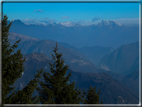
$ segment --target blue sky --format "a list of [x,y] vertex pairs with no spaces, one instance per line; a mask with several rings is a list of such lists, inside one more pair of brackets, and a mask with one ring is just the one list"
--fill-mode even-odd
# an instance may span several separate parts
[[9,20],[12,20],[19,19],[26,23],[35,23],[33,24],[40,23],[45,23],[56,22],[65,23],[69,22],[82,24],[86,25],[93,24],[97,23],[102,20],[114,20],[123,24],[138,24],[139,22],[139,3],[3,3],[3,12],[5,15],[6,13],[9,18]]

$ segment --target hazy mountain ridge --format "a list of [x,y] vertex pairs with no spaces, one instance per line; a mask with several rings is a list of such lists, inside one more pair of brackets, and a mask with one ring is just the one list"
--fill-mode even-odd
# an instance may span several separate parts
[[137,93],[139,94],[139,59],[138,57],[132,66],[129,70],[131,73],[125,76],[126,77],[122,79],[121,82],[122,83],[126,86],[133,90]]
[[[53,61],[45,55],[40,53],[30,53],[32,54],[24,55],[22,56],[25,58],[24,67],[24,72],[22,76],[16,81],[14,85],[16,86],[16,89],[21,89],[28,84],[28,82],[32,79],[34,79],[34,74],[38,73],[37,72],[37,70],[39,70],[43,67],[44,69],[49,71],[50,66],[49,65],[48,63],[50,62],[51,64]],[[20,85],[21,83],[22,85],[22,86]]]
[[114,51],[114,49],[110,47],[95,46],[93,47],[84,47],[79,49],[79,53],[80,52],[85,55],[86,55],[89,60],[91,61],[96,65],[98,65],[103,57],[108,54],[109,54]]
[[[70,82],[75,82],[77,87],[83,89],[89,89],[90,85],[93,87],[97,87],[97,91],[99,88],[101,91],[100,97],[104,102],[106,104],[114,104],[119,103],[117,104],[128,103],[138,103],[138,96],[131,90],[126,87],[116,80],[112,78],[112,77],[105,73],[90,73],[76,72],[72,71],[72,75],[70,79]],[[24,56],[26,59],[25,63],[24,61],[24,66],[25,70],[24,73],[21,78],[17,80],[15,84],[16,88],[17,89],[21,89],[25,86],[26,86],[29,81],[33,78],[34,78],[34,74],[36,73],[37,69],[41,69],[43,66],[44,70],[45,71],[50,72],[49,66],[48,62],[53,63],[53,60],[49,59],[46,55],[39,53],[30,53],[32,54],[24,55]],[[68,73],[71,71],[69,70],[66,72]],[[124,103],[123,101],[124,99]]]
[[[90,85],[94,87],[96,87],[101,90],[100,98],[102,98],[103,99],[105,104],[115,104],[113,103],[117,104],[128,103],[133,103],[133,101],[135,102],[138,97],[136,93],[130,90],[130,89],[123,85],[121,83],[114,79],[112,77],[105,73],[80,73],[76,74],[72,74],[72,77],[75,82],[76,82],[76,86],[77,86],[82,89],[86,89],[89,88]],[[128,97],[129,95],[129,99]],[[123,101],[124,99],[124,103]]]
[[[122,76],[122,79],[119,82],[110,76],[108,75],[109,73],[107,73],[108,72],[101,69],[96,69],[93,64],[91,65],[91,62],[89,62],[89,60],[86,59],[84,59],[84,55],[79,54],[79,52],[76,51],[77,48],[74,49],[72,49],[73,48],[71,45],[70,49],[66,48],[59,44],[59,50],[60,52],[63,52],[63,56],[65,60],[67,60],[70,61],[70,63],[69,62],[64,64],[66,64],[70,66],[69,68],[74,71],[72,72],[72,76],[71,78],[70,81],[75,81],[76,82],[76,86],[83,89],[87,89],[88,86],[90,86],[90,83],[92,86],[95,86],[99,88],[102,89],[102,92],[101,98],[105,98],[105,102],[109,104],[109,103],[137,103],[138,101],[138,94],[135,93],[135,92],[131,91],[134,90],[134,91],[137,90],[139,88],[133,89],[130,87],[130,85],[135,85],[137,87],[138,84],[136,84],[137,83],[137,81],[133,81],[133,79],[127,79],[127,76],[126,79],[124,79],[125,77]],[[25,86],[26,83],[32,79],[32,75],[35,76],[34,75],[37,69],[40,69],[41,67],[44,67],[45,70],[50,71],[48,63],[53,61],[49,59],[51,58],[51,54],[53,47],[55,46],[55,42],[50,40],[39,40],[39,39],[33,39],[31,38],[31,40],[30,39],[22,39],[22,38],[26,38],[27,36],[21,35],[21,36],[18,36],[18,34],[13,34],[12,32],[9,38],[13,38],[11,40],[12,43],[14,40],[19,40],[21,38],[21,42],[19,43],[19,47],[22,50],[23,53],[29,54],[29,55],[24,55],[26,57],[26,62],[24,63],[25,72],[21,79],[18,80],[15,86],[20,88],[21,85],[22,87]],[[94,71],[93,72],[96,71],[96,72],[106,72],[107,74],[106,74],[107,76],[103,76],[104,75],[104,73],[100,73],[100,74],[97,73],[81,73],[81,72],[87,72],[94,68]],[[115,77],[117,80],[121,75],[119,76],[117,74],[113,73],[113,75],[111,74],[113,77]],[[111,94],[111,95],[109,99],[108,98],[105,98],[106,96],[104,96],[106,92],[109,95]],[[120,91],[120,93],[118,93],[117,94],[114,92],[115,89],[116,91]],[[134,66],[137,66],[137,61],[135,61],[136,62],[136,64],[133,64]],[[74,60],[70,60],[70,58],[74,58]],[[129,88],[126,87],[124,85],[128,86]],[[13,35],[16,35],[16,36],[12,37]],[[130,83],[133,81],[133,84]],[[108,88],[105,88],[108,85]],[[36,53],[32,53],[32,52],[36,52]],[[88,62],[90,65],[88,66]],[[23,79],[28,78],[26,80]],[[122,85],[122,83],[124,83],[124,85]],[[41,54],[44,53],[45,55]],[[72,56],[69,58],[70,55]],[[132,90],[128,89],[131,88]],[[127,95],[129,98],[126,97]],[[110,89],[109,91],[107,89]],[[136,73],[137,76],[138,74]],[[30,55],[29,53],[31,53]],[[93,68],[91,68],[92,66]],[[78,70],[79,72],[77,72]],[[99,75],[101,75],[101,77]],[[131,75],[130,77],[132,77]],[[117,85],[117,87],[115,85]],[[111,88],[109,88],[110,86]],[[113,87],[115,88],[113,89]],[[103,89],[105,89],[104,91]],[[127,90],[127,92],[125,92]],[[131,99],[133,99],[132,101]],[[123,100],[125,101],[123,102]],[[26,49],[25,49],[26,46]],[[82,58],[83,58],[83,61]],[[70,64],[73,63],[73,64]]]
[[[139,40],[139,27],[131,27],[122,25],[122,26],[113,21],[108,21],[110,22],[104,21],[101,22],[97,25],[93,25],[85,26],[79,25],[81,26],[76,25],[69,27],[59,24],[49,24],[45,26],[41,25],[27,25],[22,22],[19,20],[14,20],[10,30],[10,32],[14,32],[20,34],[27,35],[31,37],[35,37],[41,39],[45,39],[52,40],[60,42],[65,42],[77,47],[90,46],[94,46],[96,45],[109,47],[113,46],[113,48],[116,48],[120,46],[125,43],[129,43],[134,42]],[[109,24],[106,24],[107,23]],[[122,42],[119,42],[120,41]]]
[[[123,84],[128,87],[134,91],[138,94],[139,92],[139,42],[136,42],[134,43],[123,45],[115,50],[111,53],[108,55],[107,55],[101,60],[100,65],[102,68],[103,69],[104,69],[109,70],[105,72],[110,75],[114,78],[121,82]],[[124,75],[124,74],[128,74],[129,75]]]
[[[53,46],[54,48],[56,43],[55,41],[47,40],[32,39],[28,40],[30,39],[22,39],[28,37],[24,35],[17,36],[19,35],[17,33],[15,37],[15,35],[16,34],[10,33],[9,38],[11,41],[11,43],[14,43],[15,41],[20,39],[21,37],[21,41],[18,46],[18,49],[21,49],[22,54],[37,53],[42,53],[49,57],[50,59],[51,57],[51,53],[53,49]],[[58,43],[59,51],[60,52],[63,54],[63,58],[65,59],[65,63],[66,63],[71,67],[69,68],[77,72],[79,71],[86,72],[96,72],[97,69],[96,68],[94,64],[90,61],[83,55],[81,53],[74,51],[76,50],[72,51],[66,48],[59,44]],[[14,38],[16,39],[13,39]]]
[[69,49],[73,52],[77,52],[83,54],[84,55],[91,61],[96,65],[98,65],[99,64],[101,59],[106,55],[114,51],[114,49],[110,47],[95,46],[91,47],[85,46],[87,47],[77,48],[66,43],[60,42],[58,43]]
[[114,51],[108,55],[107,55],[101,60],[100,65],[103,69],[104,67],[109,68],[107,69],[116,73],[124,74],[128,74],[134,71],[130,71],[131,66],[132,66],[139,57],[139,42],[136,42],[134,43],[123,45],[122,46],[118,48]]
[[99,28],[101,26],[105,26],[103,25],[108,26],[121,26],[119,27],[123,26],[124,26],[124,25],[115,21],[110,21],[102,20],[102,22],[98,24]]

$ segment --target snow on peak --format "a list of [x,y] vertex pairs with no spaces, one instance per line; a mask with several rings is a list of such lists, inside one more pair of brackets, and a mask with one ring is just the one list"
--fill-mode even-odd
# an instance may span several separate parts
[[112,20],[113,21],[109,21],[109,24],[114,25],[122,26],[122,24]]
[[122,26],[122,24],[112,20],[109,21],[103,20],[99,23],[97,24],[100,26],[106,25],[105,26],[109,25],[113,25],[114,27],[114,25],[118,26]]
[[73,24],[72,23],[68,21],[69,22],[61,23],[60,22],[61,25],[69,27],[73,26]]

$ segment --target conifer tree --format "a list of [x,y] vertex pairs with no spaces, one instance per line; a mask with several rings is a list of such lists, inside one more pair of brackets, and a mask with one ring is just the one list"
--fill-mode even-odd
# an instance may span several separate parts
[[92,88],[91,85],[89,90],[87,90],[87,94],[84,90],[84,99],[83,103],[85,104],[103,104],[102,100],[101,103],[100,102],[99,93],[100,95],[100,89],[97,94],[96,92],[96,87]]
[[35,78],[29,82],[27,86],[26,86],[21,90],[15,91],[15,87],[13,86],[16,80],[22,76],[22,72],[24,72],[23,62],[26,60],[24,59],[20,49],[15,52],[15,50],[17,47],[20,40],[16,41],[17,42],[13,45],[10,44],[10,40],[8,39],[10,26],[12,25],[12,23],[11,21],[9,25],[7,22],[8,17],[5,14],[2,20],[2,104],[17,104],[15,103],[24,104],[28,104],[37,103],[38,101],[37,97],[32,97],[32,95],[35,89],[37,88],[38,78],[40,78],[40,76],[43,70],[38,71],[37,75],[35,75]]
[[16,80],[20,77],[21,77],[22,73],[23,71],[24,73],[23,62],[26,60],[22,58],[21,50],[19,50],[16,52],[13,51],[17,48],[17,44],[21,41],[20,40],[15,42],[15,44],[11,46],[10,43],[9,38],[8,40],[10,25],[11,27],[12,23],[11,21],[9,25],[8,26],[7,20],[8,18],[5,14],[2,20],[2,100],[3,104],[8,103],[9,103],[9,100],[6,100],[12,98],[15,93],[13,84],[14,84]]
[[37,96],[33,96],[33,93],[37,87],[38,86],[39,78],[41,78],[41,74],[43,71],[43,67],[40,71],[38,70],[37,69],[37,74],[36,74],[34,79],[29,82],[27,86],[25,86],[22,90],[18,90],[17,92],[12,99],[11,103],[16,104],[35,104],[40,103],[40,101]]
[[68,66],[64,64],[64,61],[62,57],[62,54],[57,52],[58,48],[57,47],[57,42],[56,45],[53,50],[54,54],[52,54],[52,59],[53,57],[54,62],[53,64],[49,63],[50,65],[50,72],[45,72],[43,73],[44,81],[40,81],[40,87],[38,88],[39,90],[39,95],[41,103],[48,104],[77,104],[81,102],[81,91],[76,88],[75,87],[75,83],[68,83],[69,81],[70,75],[71,77],[71,71],[67,76],[66,73],[67,69],[68,71]]

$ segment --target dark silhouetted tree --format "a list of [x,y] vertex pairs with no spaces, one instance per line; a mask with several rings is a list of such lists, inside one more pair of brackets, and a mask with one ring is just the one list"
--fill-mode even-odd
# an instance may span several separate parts
[[33,96],[33,93],[37,87],[38,86],[39,78],[41,78],[41,74],[43,71],[43,69],[39,70],[41,71],[38,70],[36,76],[35,74],[35,78],[29,82],[27,86],[25,86],[22,90],[18,90],[17,92],[12,99],[11,103],[16,104],[35,104],[40,103],[40,101],[38,97],[38,96],[31,97]]
[[48,104],[79,104],[81,101],[81,91],[76,88],[75,87],[75,83],[69,83],[69,79],[71,75],[71,71],[68,76],[67,74],[66,76],[66,71],[68,70],[68,66],[64,64],[64,61],[62,57],[62,54],[57,52],[58,48],[57,47],[57,42],[56,45],[53,50],[54,54],[52,54],[52,59],[53,57],[54,62],[53,64],[49,63],[50,65],[50,72],[45,72],[43,73],[44,81],[40,81],[39,93],[39,98],[40,96],[41,103]]
[[101,103],[100,102],[99,93],[100,95],[100,89],[97,94],[96,89],[96,87],[92,88],[91,85],[89,90],[87,90],[87,94],[84,90],[84,99],[83,103],[85,104],[103,104],[102,100]]
[[14,84],[16,80],[22,76],[22,72],[24,72],[24,69],[23,64],[25,60],[23,57],[23,56],[20,49],[15,52],[15,50],[17,47],[20,40],[16,41],[15,44],[11,45],[10,42],[9,38],[8,40],[10,25],[11,27],[12,23],[11,21],[9,25],[7,20],[8,18],[5,14],[4,17],[2,19],[2,104],[15,104],[17,103],[22,104],[22,103],[26,104],[33,103],[37,103],[38,101],[37,97],[32,97],[32,95],[34,91],[37,87],[38,79],[39,78],[41,73],[42,73],[42,69],[39,71],[38,72],[34,79],[29,82],[27,86],[21,90],[17,90],[19,91],[17,93],[15,90]]
[[7,21],[8,17],[5,15],[2,20],[2,102],[3,104],[10,103],[10,98],[12,98],[13,97],[15,93],[13,84],[14,84],[17,79],[21,77],[22,73],[23,71],[24,73],[23,62],[26,60],[24,59],[23,58],[23,57],[21,53],[21,50],[19,50],[16,52],[13,51],[17,48],[17,44],[21,41],[20,40],[15,42],[15,44],[11,46],[10,43],[9,38],[8,40],[10,25],[11,27],[12,23],[11,21],[9,25],[8,25]]

